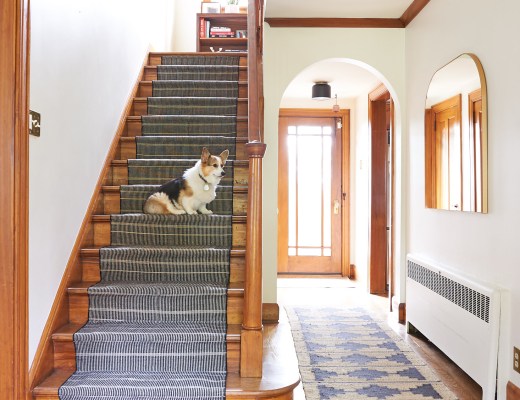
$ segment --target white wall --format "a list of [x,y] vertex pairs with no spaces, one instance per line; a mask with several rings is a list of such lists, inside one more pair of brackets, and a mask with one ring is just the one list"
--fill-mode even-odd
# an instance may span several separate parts
[[[409,140],[408,252],[423,255],[478,279],[500,285],[510,291],[510,302],[505,302],[502,317],[502,339],[499,366],[499,399],[505,399],[505,384],[508,379],[520,387],[520,375],[512,370],[512,346],[520,347],[520,254],[518,250],[518,228],[520,224],[519,198],[520,142],[518,119],[518,97],[520,82],[517,78],[520,70],[520,46],[514,45],[514,38],[520,37],[520,27],[517,18],[520,13],[520,3],[516,0],[501,0],[497,2],[482,0],[437,0],[428,4],[406,30],[407,103]],[[429,82],[436,70],[464,52],[476,53],[482,63],[487,79],[488,98],[489,214],[481,214],[425,209],[424,204],[424,102]]]
[[[398,138],[397,169],[401,168],[401,120],[405,116],[400,104],[404,104],[405,94],[404,41],[404,29],[371,29],[271,28],[266,24],[264,45],[265,142],[267,146],[263,170],[263,248],[264,302],[276,302],[277,242],[277,188],[278,112],[284,91],[293,78],[305,68],[318,61],[329,59],[340,59],[346,62],[353,62],[370,70],[388,87],[397,103],[396,127]],[[399,237],[401,222],[401,213],[397,217],[397,237]],[[361,257],[364,251],[356,248],[352,251]],[[401,179],[397,176],[397,184],[401,185]],[[397,193],[398,201],[401,201],[401,194]],[[398,250],[400,258],[401,243]]]
[[167,0],[140,1],[92,0],[31,0],[31,57],[30,108],[41,113],[41,138],[30,137],[30,167],[29,320],[29,355],[32,360],[78,232],[125,104],[150,46],[158,50],[167,50],[171,35],[164,33],[170,31],[173,9]]

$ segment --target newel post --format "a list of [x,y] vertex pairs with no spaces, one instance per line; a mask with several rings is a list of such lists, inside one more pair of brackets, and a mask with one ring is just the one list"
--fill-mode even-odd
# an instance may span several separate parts
[[247,151],[249,159],[248,214],[246,232],[246,263],[245,278],[244,311],[241,335],[241,350],[240,371],[241,377],[262,377],[263,341],[262,306],[262,176],[262,161],[266,148],[265,144],[257,141],[253,141],[246,144]]

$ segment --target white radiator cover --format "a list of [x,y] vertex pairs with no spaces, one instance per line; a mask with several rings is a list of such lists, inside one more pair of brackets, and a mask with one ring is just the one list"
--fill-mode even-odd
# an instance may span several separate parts
[[468,278],[414,255],[407,255],[406,305],[407,320],[439,348],[482,387],[484,400],[495,400],[500,318],[500,290],[492,285],[484,284]]

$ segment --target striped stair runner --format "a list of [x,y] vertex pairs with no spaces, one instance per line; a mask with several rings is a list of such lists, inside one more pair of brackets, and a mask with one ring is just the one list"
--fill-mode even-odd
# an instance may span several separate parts
[[[100,249],[101,281],[88,289],[89,299],[89,322],[74,335],[77,370],[59,390],[60,400],[91,399],[158,399],[225,399],[226,364],[227,294],[230,272],[230,251],[232,243],[233,185],[233,168],[236,155],[236,123],[238,88],[238,57],[165,56],[158,68],[158,81],[152,82],[153,96],[148,99],[148,115],[142,116],[142,136],[136,138],[136,159],[128,161],[128,185],[121,185],[121,214],[111,215],[111,246]],[[141,213],[144,201],[157,187],[193,166],[200,156],[203,145],[216,154],[229,148],[230,158],[226,166],[227,175],[217,190],[217,199],[208,206],[214,215],[146,215]]]

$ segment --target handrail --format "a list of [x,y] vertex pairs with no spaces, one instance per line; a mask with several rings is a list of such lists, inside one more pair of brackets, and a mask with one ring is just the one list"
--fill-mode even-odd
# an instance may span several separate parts
[[246,261],[244,299],[243,319],[241,335],[241,352],[240,373],[242,377],[262,377],[263,339],[262,312],[262,160],[267,146],[263,142],[263,84],[262,61],[263,23],[263,0],[249,0],[248,10],[248,138],[246,146],[249,159],[248,215],[246,231]]

